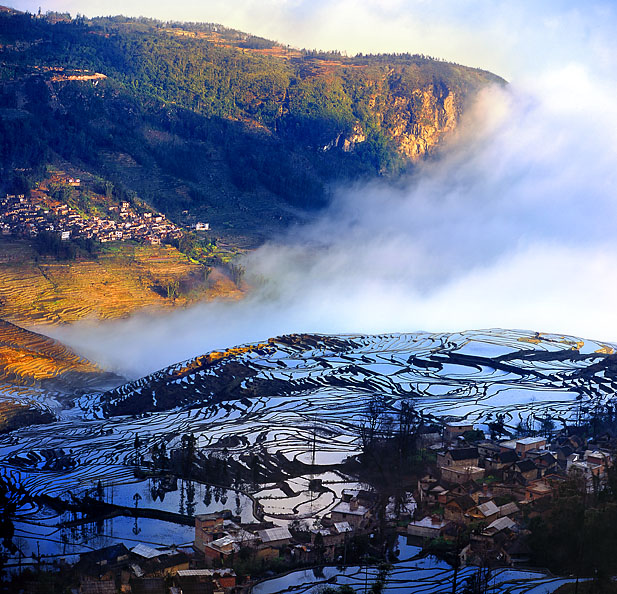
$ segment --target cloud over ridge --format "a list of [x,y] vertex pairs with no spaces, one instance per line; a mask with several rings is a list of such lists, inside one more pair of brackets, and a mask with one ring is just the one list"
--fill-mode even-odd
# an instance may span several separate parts
[[[313,223],[267,244],[246,258],[246,264],[254,290],[243,302],[203,304],[162,317],[136,316],[126,321],[54,329],[54,335],[97,361],[134,376],[206,351],[289,332],[366,333],[424,330],[445,331],[492,327],[533,329],[617,342],[617,319],[611,299],[617,288],[617,255],[614,248],[617,217],[617,74],[607,66],[617,59],[616,43],[607,39],[606,30],[616,19],[609,5],[596,4],[583,16],[573,4],[563,3],[562,12],[537,14],[541,31],[523,32],[520,41],[535,40],[536,46],[521,49],[526,60],[533,49],[538,60],[506,87],[491,87],[480,93],[438,158],[421,164],[410,178],[395,185],[383,182],[339,188],[334,203]],[[570,33],[568,51],[547,45],[543,54],[539,32],[565,24],[579,27]],[[392,12],[406,3],[391,2]]]

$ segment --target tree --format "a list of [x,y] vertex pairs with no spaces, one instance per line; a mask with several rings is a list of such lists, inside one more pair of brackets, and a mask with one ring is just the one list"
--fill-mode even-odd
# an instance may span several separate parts
[[11,489],[4,479],[0,478],[0,533],[2,537],[0,544],[0,578],[2,578],[5,562],[9,555],[17,552],[17,548],[13,542],[14,532],[14,527],[13,518],[16,511],[17,507],[11,495]]
[[175,301],[179,294],[179,280],[174,280],[172,281],[168,281],[166,285],[166,290],[167,298]]

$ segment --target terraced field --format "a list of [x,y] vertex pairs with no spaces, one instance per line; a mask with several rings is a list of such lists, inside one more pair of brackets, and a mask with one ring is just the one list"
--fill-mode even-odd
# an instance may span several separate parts
[[[327,567],[322,571],[312,569],[292,572],[283,576],[264,581],[253,588],[252,594],[317,594],[320,589],[333,584],[337,586],[347,585],[356,592],[363,593],[378,577],[385,577],[385,584],[381,591],[385,594],[450,594],[453,589],[453,569],[445,562],[431,556],[422,556],[420,548],[406,545],[403,537],[399,537],[398,549],[399,555],[391,570],[384,576],[380,576],[377,568],[373,566]],[[549,594],[572,579],[557,578],[539,571],[532,571],[498,568],[490,571],[486,594]],[[474,567],[464,567],[458,572],[457,582],[462,592],[466,582],[477,574],[478,569]]]
[[159,308],[181,307],[194,300],[219,297],[239,298],[242,294],[226,276],[218,271],[212,273],[207,284],[190,295],[171,300],[161,290],[169,281],[180,281],[195,275],[204,275],[201,266],[190,262],[185,256],[170,246],[147,246],[120,242],[105,248],[96,260],[67,262],[61,262],[51,259],[39,258],[27,242],[2,239],[0,243],[0,318],[26,325],[56,323],[69,323],[85,318],[106,319],[126,316],[144,307]]
[[[263,480],[244,480],[228,492],[211,497],[213,487],[203,478],[190,486],[194,509],[211,511],[232,505],[243,518],[262,517],[282,526],[294,520],[310,522],[328,513],[340,498],[343,489],[359,487],[339,464],[360,451],[359,427],[373,398],[379,397],[386,412],[396,414],[403,401],[409,402],[428,419],[469,420],[484,428],[500,414],[509,430],[521,423],[534,427],[549,415],[558,426],[601,407],[613,410],[617,383],[617,358],[614,345],[570,337],[515,331],[491,330],[450,334],[393,334],[373,336],[290,335],[205,355],[172,366],[144,378],[105,391],[88,389],[69,398],[15,384],[20,399],[54,411],[57,421],[0,435],[0,478],[9,485],[19,506],[18,535],[24,539],[25,554],[31,554],[36,541],[47,556],[69,555],[120,541],[166,545],[187,543],[193,537],[189,528],[160,519],[140,518],[139,523],[121,517],[71,531],[69,519],[41,502],[44,495],[63,499],[92,490],[99,481],[115,502],[130,508],[137,494],[143,508],[186,514],[186,486],[180,482],[161,496],[157,486],[138,477],[140,459],[148,462],[153,446],[165,444],[168,452],[180,447],[182,434],[193,433],[197,439],[198,455],[250,473],[256,468]],[[447,568],[425,567],[411,561],[393,571],[391,592],[404,591],[405,575],[413,576],[422,592],[441,592],[447,580]],[[553,591],[561,582],[545,576],[501,578],[492,592],[524,593]],[[357,584],[363,568],[350,569],[349,583]],[[319,478],[323,486],[317,493],[309,488]],[[288,591],[309,592],[310,580],[307,587]]]
[[79,356],[60,343],[42,335],[28,331],[0,319],[0,433],[7,432],[26,426],[52,422],[55,418],[55,411],[61,411],[66,405],[61,401],[79,391],[96,389],[102,386],[118,383],[119,379],[112,374],[105,373],[94,364]]

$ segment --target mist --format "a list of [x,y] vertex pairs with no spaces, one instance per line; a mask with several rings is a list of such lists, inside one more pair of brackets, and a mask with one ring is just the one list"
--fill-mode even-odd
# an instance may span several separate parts
[[[211,350],[292,332],[365,333],[420,331],[447,332],[496,327],[560,333],[599,340],[617,341],[617,321],[612,300],[617,284],[617,255],[614,247],[617,218],[617,86],[615,42],[608,35],[616,21],[610,8],[602,14],[596,4],[585,16],[566,6],[561,17],[539,19],[539,28],[522,31],[517,59],[528,61],[509,86],[484,89],[476,98],[437,158],[420,164],[411,177],[394,185],[384,181],[338,188],[332,205],[314,222],[268,243],[246,258],[247,279],[253,288],[242,302],[205,303],[164,315],[135,315],[131,319],[98,324],[86,323],[43,330],[109,369],[132,378]],[[568,22],[574,29],[562,32],[563,47],[554,45],[554,36],[542,43],[542,32],[552,23],[553,28]],[[486,55],[491,55],[494,32],[486,22],[478,32]],[[513,48],[515,42],[508,38],[504,47]]]
[[206,303],[165,315],[136,315],[131,319],[95,325],[85,323],[55,329],[50,333],[106,367],[133,377],[208,351],[291,332],[364,333],[415,331],[452,331],[496,327],[555,332],[602,340],[617,340],[617,321],[612,300],[617,284],[617,256],[613,247],[617,218],[617,107],[610,81],[596,79],[582,64],[571,64],[551,72],[534,85],[494,87],[481,92],[438,159],[422,164],[409,179],[395,187],[385,182],[339,188],[332,206],[315,222],[263,246],[244,260],[252,290],[242,302]]

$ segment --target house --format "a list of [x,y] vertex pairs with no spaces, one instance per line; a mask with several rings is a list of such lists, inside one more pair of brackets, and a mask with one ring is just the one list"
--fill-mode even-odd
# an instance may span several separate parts
[[498,443],[499,446],[501,451],[504,452],[508,450],[516,450],[516,444],[517,440],[513,439],[512,440],[508,440],[502,441]]
[[429,495],[430,491],[436,486],[438,486],[438,479],[429,474],[428,474],[418,480],[417,489],[419,501],[422,502],[428,499],[429,503],[433,502],[429,500]]
[[459,422],[450,422],[445,425],[443,432],[443,437],[444,441],[450,443],[463,434],[468,431],[473,431],[474,427],[473,423],[469,423],[468,421],[463,421]]
[[547,450],[535,450],[527,453],[527,459],[532,460],[538,469],[541,475],[555,471],[557,467],[557,458],[552,453]]
[[290,544],[292,540],[292,536],[286,527],[276,527],[267,529],[260,530],[256,533],[261,543],[258,548],[272,547],[270,548],[281,548]]
[[180,571],[176,574],[174,581],[179,587],[182,594],[213,594],[229,592],[236,587],[236,575],[234,571],[230,569],[191,569]]
[[589,464],[597,465],[601,466],[605,469],[612,465],[611,453],[605,452],[598,450],[586,450],[584,453],[584,457],[585,461]]
[[546,479],[539,479],[530,482],[525,489],[525,502],[528,503],[533,502],[546,497],[552,497],[553,491],[552,485]]
[[228,531],[223,536],[205,544],[203,552],[206,562],[212,562],[217,560],[226,561],[245,547],[255,547],[258,539],[256,535],[246,531],[229,521],[225,527]]
[[111,567],[126,563],[129,559],[129,551],[123,543],[119,543],[111,546],[81,554],[79,564],[94,565],[103,568]]
[[470,518],[477,521],[482,521],[491,522],[499,517],[499,507],[492,500],[485,503],[478,505],[467,512]]
[[490,524],[486,528],[482,533],[483,535],[493,536],[498,533],[507,530],[511,531],[517,528],[517,523],[510,518],[505,516],[499,518],[495,520]]
[[336,534],[343,535],[348,534],[353,532],[353,527],[347,522],[338,522],[333,524],[333,529]]
[[116,594],[117,590],[113,579],[96,580],[92,579],[87,579],[82,581],[79,588],[79,594]]
[[240,551],[240,545],[233,536],[227,535],[225,536],[207,543],[204,547],[204,553],[206,560],[220,560],[225,561]]
[[463,496],[452,500],[447,503],[444,508],[444,516],[445,520],[460,523],[466,523],[467,521],[466,515],[468,511],[476,506],[474,500],[468,496]]
[[452,466],[457,467],[467,467],[478,466],[479,462],[479,458],[478,449],[475,447],[469,447],[465,448],[448,449],[445,453],[437,455],[437,463],[439,467],[448,467]]
[[500,447],[492,441],[483,440],[485,441],[480,441],[477,445],[477,447],[480,458],[493,458],[500,453]]
[[370,516],[370,510],[366,507],[358,503],[358,499],[355,497],[348,502],[344,501],[339,502],[332,510],[330,516],[334,523],[343,522],[347,522],[355,529],[363,527],[367,524]]
[[410,536],[414,536],[429,539],[438,538],[441,534],[448,522],[439,516],[427,516],[419,520],[410,522],[407,527],[407,532]]
[[485,458],[485,469],[492,471],[501,471],[506,467],[513,464],[519,460],[519,456],[514,449],[503,449],[498,454]]
[[483,479],[485,475],[485,469],[475,466],[467,466],[465,467],[455,466],[449,467],[441,467],[441,478],[445,483],[456,484],[466,483],[470,481],[479,481]]
[[508,477],[510,481],[514,479],[514,475],[518,474],[527,481],[539,478],[539,470],[533,460],[529,459],[524,459],[515,463],[506,469],[504,471],[504,477]]
[[518,514],[520,510],[518,506],[514,502],[510,502],[499,507],[499,517],[512,516]]
[[547,442],[545,438],[535,437],[529,437],[525,438],[519,439],[515,441],[515,449],[518,455],[522,458],[526,458],[526,453],[532,450],[536,450],[545,449]]
[[206,544],[221,536],[223,533],[224,521],[231,518],[231,511],[225,510],[219,513],[207,514],[199,514],[195,516],[195,531],[194,548],[203,552]]
[[199,222],[198,222],[194,225],[194,229],[197,231],[206,231],[210,229],[210,227],[209,223]]
[[165,579],[161,577],[132,577],[130,580],[130,590],[131,594],[166,594]]

